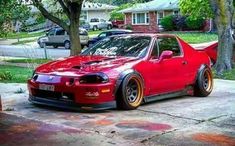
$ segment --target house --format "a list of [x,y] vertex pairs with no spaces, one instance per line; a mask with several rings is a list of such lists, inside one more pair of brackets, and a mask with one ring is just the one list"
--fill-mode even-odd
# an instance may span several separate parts
[[145,3],[137,4],[132,7],[119,11],[125,14],[125,25],[127,25],[131,26],[132,30],[136,31],[149,32],[158,32],[162,29],[160,23],[161,19],[168,15],[178,15],[179,13],[179,0],[155,0]]
[[82,8],[82,10],[81,19],[87,22],[91,21],[90,20],[90,19],[95,18],[101,18],[105,20],[109,20],[110,18],[110,12],[114,10],[114,9],[118,7],[116,6],[106,4],[98,3],[84,2]]

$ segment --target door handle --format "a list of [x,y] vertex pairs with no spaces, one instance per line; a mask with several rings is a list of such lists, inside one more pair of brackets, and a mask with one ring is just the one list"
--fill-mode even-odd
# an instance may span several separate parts
[[182,61],[183,66],[184,65],[187,65],[189,63],[186,61]]

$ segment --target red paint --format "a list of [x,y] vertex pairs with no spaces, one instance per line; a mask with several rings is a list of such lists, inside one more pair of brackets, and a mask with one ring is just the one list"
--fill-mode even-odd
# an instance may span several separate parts
[[[173,57],[169,59],[166,59],[160,62],[158,59],[152,59],[151,54],[152,48],[150,47],[147,51],[147,55],[142,58],[124,57],[119,56],[113,59],[105,60],[108,58],[104,56],[76,56],[67,58],[67,59],[55,61],[42,65],[36,69],[36,73],[40,76],[35,82],[31,78],[28,82],[28,88],[31,95],[35,95],[35,89],[39,89],[39,84],[45,84],[54,85],[57,92],[73,93],[75,96],[75,102],[81,104],[99,104],[115,100],[114,92],[116,87],[116,83],[119,78],[121,73],[127,70],[132,69],[139,73],[143,78],[145,87],[144,90],[144,96],[149,96],[155,94],[160,94],[178,91],[182,91],[186,86],[195,84],[196,75],[198,70],[202,64],[210,65],[210,61],[208,55],[202,51],[197,51],[188,44],[179,38],[173,35],[163,34],[128,34],[131,35],[149,36],[156,40],[159,36],[164,37],[168,36],[177,38],[179,43],[182,48],[183,55],[178,57]],[[95,84],[74,84],[70,86],[66,86],[66,82],[70,81],[71,78],[74,78],[75,82],[82,76],[91,73],[96,73],[101,72],[107,75],[109,79],[109,83]],[[86,98],[86,92],[99,93],[97,97],[93,98]],[[96,61],[99,62],[91,65],[84,65],[86,62]],[[55,76],[55,81],[50,81],[49,79],[50,75]],[[108,88],[110,92],[100,92],[103,90],[107,90]],[[80,69],[72,68],[75,66],[80,66]],[[182,64],[185,60],[188,64]],[[149,45],[153,47],[153,44]]]
[[0,111],[2,111],[2,103],[1,94],[0,97]]
[[209,143],[217,145],[221,145],[222,146],[222,145],[235,146],[235,137],[231,137],[226,135],[220,134],[203,133],[202,133],[197,133],[199,134],[196,134],[192,136],[194,140],[202,142]]
[[168,130],[172,128],[170,125],[157,123],[153,123],[145,121],[125,121],[121,122],[115,125],[120,128],[134,128],[146,130],[151,131],[163,131]]

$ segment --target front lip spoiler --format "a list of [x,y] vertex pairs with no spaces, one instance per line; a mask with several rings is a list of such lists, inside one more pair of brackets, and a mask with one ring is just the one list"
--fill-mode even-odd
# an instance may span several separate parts
[[31,103],[43,105],[57,107],[59,108],[72,110],[79,111],[97,111],[109,109],[113,109],[116,108],[116,101],[107,102],[99,104],[78,104],[70,102],[66,102],[57,100],[53,100],[44,98],[36,97],[31,95],[30,94],[28,99]]

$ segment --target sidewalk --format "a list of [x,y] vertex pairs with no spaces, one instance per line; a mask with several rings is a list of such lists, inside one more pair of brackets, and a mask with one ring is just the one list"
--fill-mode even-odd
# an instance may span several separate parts
[[[6,39],[0,38],[0,45],[12,45],[13,43],[17,43],[18,41],[18,39]],[[40,37],[30,37],[28,38],[20,38],[19,41],[32,40],[34,40]]]

